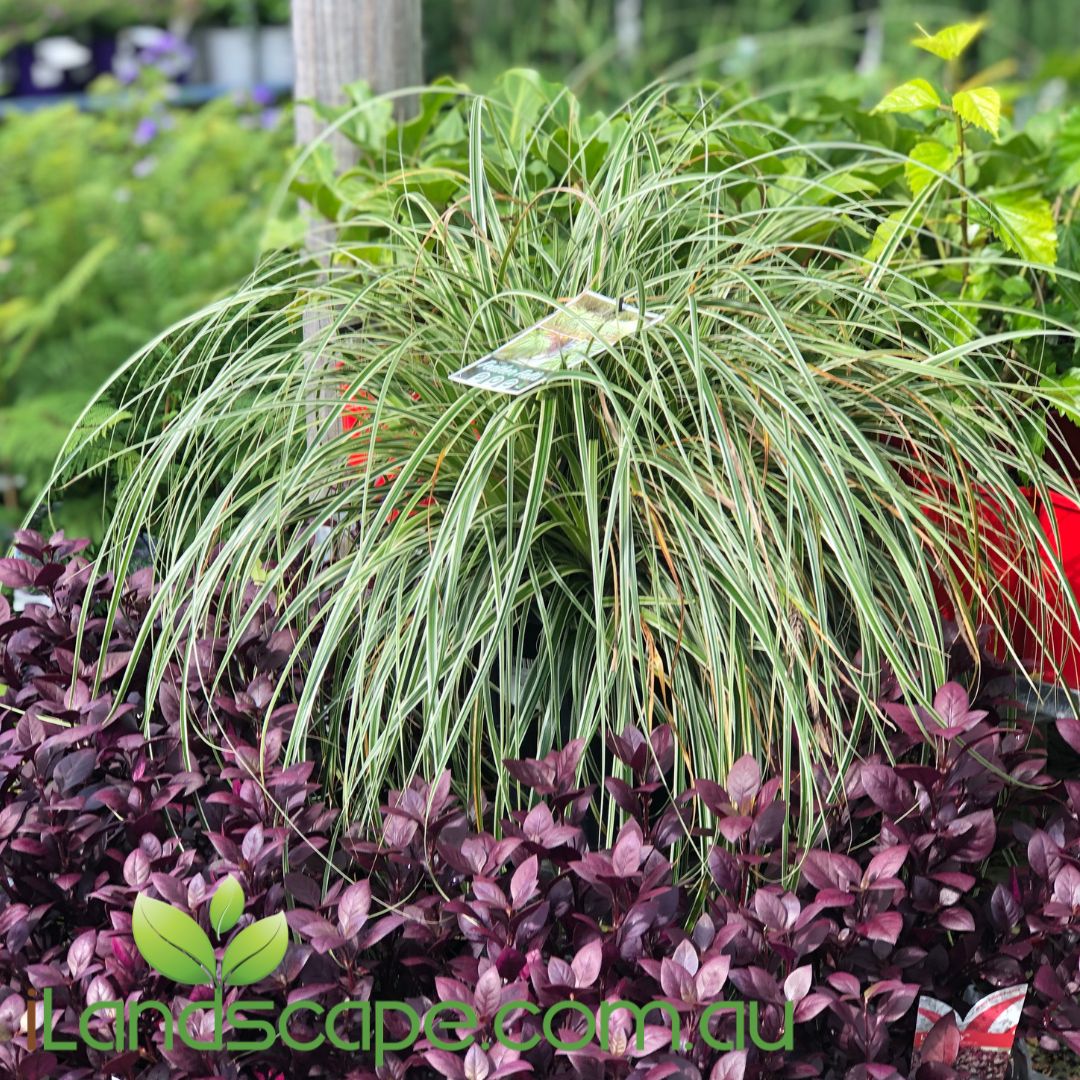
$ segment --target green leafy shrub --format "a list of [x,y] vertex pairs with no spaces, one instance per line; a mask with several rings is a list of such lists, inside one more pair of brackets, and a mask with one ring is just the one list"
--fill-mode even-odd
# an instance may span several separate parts
[[[944,677],[937,592],[950,593],[969,634],[976,594],[997,623],[996,544],[974,496],[991,489],[1023,555],[1045,543],[1017,480],[1071,491],[1025,437],[1047,404],[1018,345],[1070,332],[1029,311],[1030,326],[980,330],[1009,313],[998,301],[965,304],[939,289],[939,278],[964,259],[949,228],[922,221],[919,245],[873,246],[877,226],[907,199],[903,168],[918,133],[844,100],[786,109],[706,85],[657,87],[615,114],[587,114],[570,94],[527,71],[510,71],[486,99],[447,83],[431,88],[416,118],[396,125],[387,102],[354,89],[355,107],[326,115],[359,146],[359,164],[338,176],[328,146],[309,148],[295,190],[327,216],[325,260],[284,259],[183,327],[170,354],[136,359],[116,380],[138,451],[120,484],[101,559],[123,573],[139,532],[154,534],[163,587],[155,602],[149,690],[175,659],[200,678],[191,641],[213,633],[218,611],[252,582],[304,628],[295,648],[311,650],[288,755],[317,752],[348,816],[372,815],[389,783],[455,763],[469,793],[490,789],[501,806],[520,796],[500,759],[632,724],[670,722],[678,736],[677,781],[720,776],[748,750],[789,782],[823,760],[845,762],[878,719],[869,672],[887,662],[913,700],[926,700]],[[536,394],[514,399],[459,387],[446,377],[586,287],[631,300],[664,319]],[[345,435],[340,427],[362,391],[370,412]],[[824,704],[851,691],[853,726]],[[804,782],[802,822],[809,828],[819,794]],[[908,487],[913,460],[933,483]],[[112,451],[111,471],[131,445]]]
[[[27,505],[50,473],[58,451],[91,394],[129,356],[161,330],[205,304],[251,271],[255,264],[269,197],[283,172],[288,134],[282,127],[264,128],[259,110],[224,99],[193,112],[168,108],[157,91],[122,97],[100,111],[81,112],[69,105],[9,116],[0,126],[0,359],[0,473],[25,475]],[[63,512],[65,525],[97,535],[100,530],[100,489],[88,486],[71,491]],[[118,89],[110,80],[100,85],[100,93],[114,95]],[[6,524],[23,512],[15,507]]]
[[[897,79],[897,72],[922,75],[933,68],[928,55],[921,66],[913,62],[907,44],[913,19],[964,18],[964,11],[990,13],[990,30],[973,45],[980,68],[1003,62],[1042,83],[1051,78],[1066,78],[1075,92],[1080,72],[1076,59],[1080,30],[1072,20],[1061,20],[1058,0],[972,0],[944,5],[927,0],[744,0],[719,4],[710,0],[641,0],[639,5],[614,4],[609,0],[558,0],[540,6],[523,20],[514,6],[499,0],[428,0],[424,3],[425,69],[434,76],[452,73],[483,89],[509,66],[529,66],[552,78],[565,79],[571,89],[593,101],[616,105],[657,77],[753,77],[759,89],[829,76],[833,81],[859,86]],[[636,6],[640,12],[640,36],[635,48],[627,50],[620,29]]]
[[[1008,89],[983,84],[980,75],[964,81],[962,67],[966,51],[985,29],[982,20],[949,26],[932,35],[924,30],[911,43],[946,62],[949,93],[923,78],[911,79],[888,92],[871,112],[902,117],[902,131],[914,133],[915,143],[906,145],[904,182],[912,198],[877,227],[872,252],[905,247],[915,260],[925,251],[924,226],[951,238],[960,257],[931,269],[937,290],[973,313],[982,331],[1032,326],[1029,309],[1034,306],[1067,327],[1075,325],[1080,314],[1075,274],[1078,264],[1074,221],[1080,172],[1080,141],[1073,137],[1080,123],[1080,110],[1049,112],[1035,117],[1021,131],[1007,117]],[[1075,339],[1067,333],[1060,338],[1041,338],[1016,345],[1066,415],[1076,415]],[[957,341],[971,331],[957,325]],[[1046,432],[1041,428],[1032,434],[1040,442]]]

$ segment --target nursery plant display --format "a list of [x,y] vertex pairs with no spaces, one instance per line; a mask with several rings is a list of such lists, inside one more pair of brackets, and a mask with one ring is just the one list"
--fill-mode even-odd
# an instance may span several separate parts
[[165,22],[175,7],[169,0],[62,0],[46,5],[28,5],[15,0],[0,0],[0,53],[6,53],[9,46],[54,33],[62,34],[89,24],[113,28],[148,22]]
[[[501,812],[518,804],[516,786],[494,763],[525,745],[543,751],[575,736],[590,743],[588,770],[603,770],[602,729],[671,721],[679,734],[678,783],[722,775],[747,751],[789,783],[802,776],[800,827],[809,831],[815,799],[834,795],[805,782],[821,759],[847,764],[867,731],[883,733],[870,689],[846,719],[823,706],[864,674],[889,661],[908,693],[924,699],[943,681],[938,592],[951,596],[968,639],[980,620],[1007,630],[995,557],[1040,556],[1048,541],[1017,484],[1072,490],[1033,437],[1051,400],[1035,364],[1042,345],[1075,338],[1063,319],[1004,299],[1010,279],[1045,273],[986,230],[976,246],[958,243],[962,189],[972,218],[983,197],[944,169],[913,198],[905,174],[919,126],[836,100],[793,110],[706,85],[658,86],[615,115],[587,115],[565,90],[518,70],[485,100],[447,83],[431,88],[416,119],[395,125],[388,102],[356,93],[356,107],[331,117],[360,147],[360,165],[338,177],[327,146],[310,148],[295,189],[333,222],[326,226],[328,274],[298,257],[281,263],[189,325],[171,356],[120,400],[138,456],[119,445],[111,456],[129,461],[102,558],[122,573],[137,534],[155,536],[165,587],[155,602],[164,633],[136,647],[151,650],[150,693],[193,630],[213,623],[216,593],[235,594],[256,574],[267,595],[298,574],[297,612],[330,590],[301,639],[319,632],[286,753],[296,761],[317,744],[348,819],[370,819],[388,785],[451,765],[468,791],[489,785]],[[452,385],[447,376],[588,287],[663,317],[537,393],[516,400]],[[1011,540],[1007,552],[971,494],[994,491]],[[913,463],[936,482],[924,488],[903,482]],[[886,228],[899,205],[917,230]],[[977,304],[964,292],[973,277],[988,282]],[[304,312],[320,332],[300,341]],[[1044,626],[1062,613],[1043,609],[1031,621]],[[342,411],[360,422],[341,438]]]
[[[920,226],[929,219],[936,230],[951,229],[960,258],[949,274],[959,303],[994,322],[1001,314],[982,310],[986,297],[998,298],[1014,309],[1003,321],[1019,327],[1031,302],[1067,322],[1077,320],[1071,279],[1047,272],[1058,263],[1059,245],[1066,246],[1064,266],[1073,269],[1077,167],[1072,136],[1077,124],[1077,113],[1040,115],[1019,131],[1002,127],[1004,88],[964,78],[964,56],[986,29],[985,19],[949,27],[933,35],[921,30],[911,44],[943,61],[947,91],[920,77],[893,88],[871,109],[871,114],[904,115],[919,138],[906,149],[905,180],[915,205],[897,210],[879,227],[875,244],[884,246],[901,233],[917,244]],[[1075,342],[1067,337],[1038,343],[1034,349],[1021,345],[1032,364],[1043,372],[1044,384],[1060,391],[1062,412],[1071,412]],[[997,258],[968,260],[968,256],[987,245],[997,246]],[[956,176],[957,186],[938,186],[935,182],[941,175]]]
[[[162,209],[139,203],[139,230],[185,263],[158,291],[176,305],[119,369],[110,338],[90,386],[60,384],[62,448],[29,520],[63,525],[83,501],[104,523],[89,540],[23,526],[0,566],[0,1072],[18,1077],[488,1079],[529,1075],[581,1080],[1046,1080],[1034,1068],[1066,1076],[1080,1052],[1080,547],[1067,526],[1080,515],[1079,411],[1078,116],[1012,84],[986,20],[909,31],[911,65],[883,86],[843,77],[763,93],[735,81],[663,80],[600,112],[531,69],[510,68],[482,94],[446,77],[419,94],[412,117],[356,84],[343,108],[316,105],[327,136],[293,154],[286,217],[265,225],[285,138],[257,108],[231,103],[175,117],[162,98],[88,117],[60,112],[69,135],[31,178],[59,185],[64,162],[87,171],[95,143],[133,154],[123,190],[160,176]],[[88,249],[40,304],[27,285],[54,254],[17,203],[0,258],[26,292],[0,304],[0,364],[37,392],[88,329],[95,289],[138,323],[130,260],[114,260],[111,187],[67,227]],[[32,117],[0,132],[28,171]],[[188,206],[201,218],[168,245]],[[205,150],[217,185],[198,182]],[[245,22],[254,4],[221,4]]]
[[[745,755],[719,784],[702,778],[688,790],[674,782],[681,735],[668,725],[606,733],[610,758],[601,780],[615,806],[611,846],[600,846],[589,820],[600,791],[580,779],[581,739],[539,758],[505,762],[506,770],[534,797],[530,808],[501,819],[492,804],[461,801],[446,773],[390,793],[377,824],[343,827],[318,762],[284,763],[309,658],[289,654],[303,627],[277,618],[285,595],[260,598],[254,582],[237,609],[221,609],[212,634],[194,640],[189,668],[169,670],[157,701],[122,691],[134,641],[152,616],[155,585],[146,569],[121,584],[96,575],[75,541],[21,532],[18,559],[0,563],[0,582],[9,587],[35,584],[50,603],[16,614],[0,598],[0,755],[5,773],[0,838],[5,900],[0,916],[0,1058],[7,1073],[24,1077],[325,1075],[357,1078],[507,1076],[653,1078],[677,1075],[722,1080],[804,1077],[892,1080],[907,1076],[919,992],[961,1002],[968,992],[1030,982],[1020,1034],[1080,1049],[1077,972],[1080,944],[1080,783],[1049,775],[1039,733],[1006,721],[1008,701],[968,692],[981,678],[963,647],[952,648],[948,679],[924,714],[901,700],[897,681],[885,672],[876,708],[892,734],[892,763],[865,744],[835,800],[816,808],[821,826],[812,849],[784,851],[785,788]],[[118,1041],[113,1003],[161,1002],[164,1013],[214,1001],[212,991],[146,946],[138,921],[166,907],[208,943],[285,917],[292,941],[258,982],[226,981],[222,1004],[250,1026],[229,1028],[215,1049],[212,1012],[166,1046],[162,1012],[152,1009]],[[376,1045],[361,1050],[346,1019],[329,1039],[324,1018],[341,1002],[399,1004],[376,1067]],[[466,1006],[460,1029],[437,1034],[400,1028],[409,1009],[420,1015],[451,1002]],[[916,1080],[954,1078],[955,1041],[941,1036],[926,1048]],[[701,1038],[701,1018],[717,999],[752,1005],[741,1047],[735,1011],[717,1013]],[[201,700],[197,726],[184,737],[176,702]],[[577,1002],[543,1038],[542,1017],[568,996]],[[607,1007],[608,1039],[575,1046]],[[523,1006],[504,1015],[508,1046],[493,1041],[497,1011],[508,1001]],[[197,688],[219,661],[218,693],[212,707]],[[828,702],[834,716],[849,713],[854,693]],[[25,1025],[30,1006],[39,1025],[33,1051]],[[798,884],[782,883],[791,860],[803,866]],[[77,1017],[92,1007],[83,1036]]]

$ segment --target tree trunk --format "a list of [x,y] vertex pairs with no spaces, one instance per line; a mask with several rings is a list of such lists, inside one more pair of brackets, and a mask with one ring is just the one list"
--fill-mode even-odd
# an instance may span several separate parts
[[623,61],[631,61],[637,58],[642,38],[642,0],[616,0],[614,11],[615,35],[618,56]]
[[[367,82],[377,94],[419,85],[422,78],[421,0],[292,0],[292,20],[295,60],[296,133],[301,146],[311,142],[325,127],[312,109],[299,103],[312,99],[328,105],[347,104],[346,86],[361,79]],[[355,162],[355,150],[343,137],[333,137],[339,166],[345,169]],[[398,99],[397,110],[399,117],[409,115],[416,104],[413,98]]]
[[[301,103],[312,100],[335,107],[349,103],[346,86],[363,79],[377,94],[420,85],[422,78],[421,0],[292,0],[291,14],[295,63],[296,136],[298,145],[307,146],[321,135],[327,126],[310,107]],[[332,392],[320,377],[316,399],[308,408],[308,439],[314,442],[320,428],[340,402],[327,399]],[[305,209],[309,216],[308,249],[325,268],[329,265],[328,230],[309,207]],[[330,313],[316,305],[306,310],[303,322],[305,341],[319,339],[331,322]],[[346,170],[357,162],[356,146],[337,132],[329,138],[339,170]],[[395,111],[401,119],[415,110],[414,96],[398,98]],[[318,359],[317,347],[312,351],[311,364],[326,363]]]

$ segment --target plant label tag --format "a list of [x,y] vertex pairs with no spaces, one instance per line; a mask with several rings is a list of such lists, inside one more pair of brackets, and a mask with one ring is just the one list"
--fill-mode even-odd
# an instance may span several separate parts
[[[979,1000],[963,1020],[945,1003],[926,996],[920,997],[914,1041],[913,1075],[923,1061],[939,1061],[954,1068],[964,1080],[1005,1080],[1014,1042],[1028,988],[1025,984],[997,991]],[[953,1039],[936,1037],[931,1034],[939,1022],[950,1016],[959,1034],[959,1046]]]
[[512,395],[519,395],[553,379],[556,374],[523,364],[499,359],[497,354],[493,353],[453,373],[451,380],[466,385]]
[[513,395],[521,394],[556,378],[559,372],[575,368],[644,325],[653,325],[662,317],[658,314],[642,313],[636,308],[595,292],[585,291],[548,316],[516,335],[490,354],[452,374],[449,378],[458,383]]

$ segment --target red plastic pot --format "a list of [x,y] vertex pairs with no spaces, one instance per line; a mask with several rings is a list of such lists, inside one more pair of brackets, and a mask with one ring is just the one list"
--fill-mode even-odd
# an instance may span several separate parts
[[[1001,506],[989,489],[976,485],[970,497],[974,499],[979,545],[985,552],[983,563],[989,574],[983,580],[972,583],[972,562],[970,538],[936,507],[956,504],[961,496],[954,487],[920,469],[911,469],[905,478],[912,487],[926,494],[930,501],[921,508],[926,517],[945,532],[950,552],[948,574],[958,582],[965,603],[973,613],[977,626],[990,624],[994,610],[1008,628],[1011,638],[1021,625],[1028,608],[1021,594],[1021,550],[1007,527]],[[957,618],[951,594],[945,583],[945,573],[931,571],[934,592],[942,618],[951,621]],[[985,644],[991,654],[1001,660],[1007,653],[1005,642],[996,634]]]
[[[1080,689],[1080,626],[1071,612],[1050,555],[1044,552],[1038,576],[1034,576],[1034,589],[1028,589],[1025,611],[1029,625],[1020,625],[1014,642],[1020,655],[1031,659],[1035,671],[1046,682],[1062,681],[1072,689]],[[1080,598],[1080,506],[1063,496],[1050,494],[1049,503],[1038,499],[1038,519],[1051,549],[1060,558],[1064,575],[1074,595]],[[1034,502],[1037,498],[1033,492],[1025,491]],[[1046,608],[1052,609],[1053,617],[1046,615]]]
[[[1000,501],[987,487],[975,486],[973,493],[980,544],[984,546],[989,577],[974,587],[967,580],[971,575],[970,541],[935,507],[955,504],[960,496],[952,486],[921,468],[906,469],[905,481],[929,497],[923,511],[929,520],[944,529],[950,541],[952,575],[961,582],[961,592],[977,623],[987,624],[992,606],[1002,620],[1016,654],[1045,682],[1061,682],[1073,689],[1080,689],[1080,625],[1071,613],[1050,553],[1040,552],[1039,567],[1026,567],[1022,547],[1011,534]],[[1064,575],[1074,595],[1080,598],[1080,506],[1064,496],[1053,494],[1044,502],[1032,488],[1019,489],[1035,511],[1051,550],[1060,557]],[[933,574],[935,596],[943,619],[954,620],[956,613],[941,575]],[[1000,636],[993,636],[985,646],[998,659],[1004,660],[1009,651]],[[1080,451],[1080,429],[1069,432],[1078,438],[1076,450]]]

